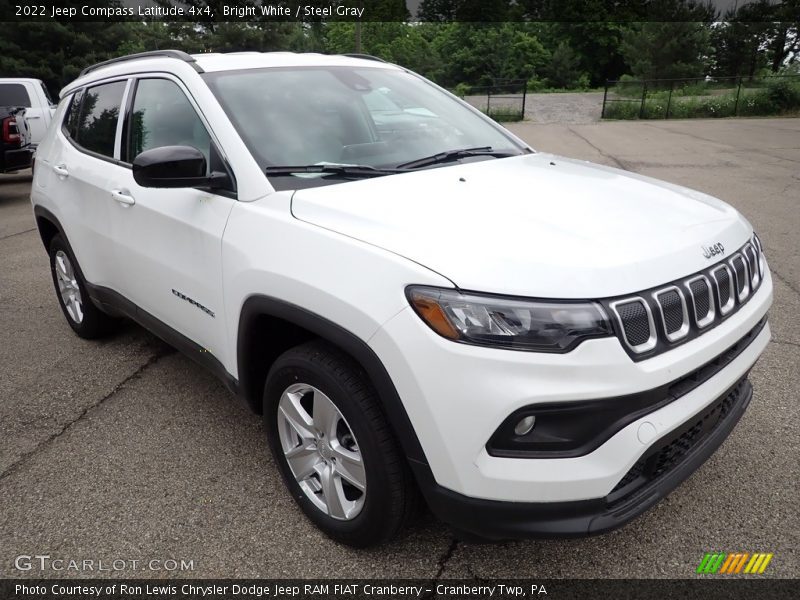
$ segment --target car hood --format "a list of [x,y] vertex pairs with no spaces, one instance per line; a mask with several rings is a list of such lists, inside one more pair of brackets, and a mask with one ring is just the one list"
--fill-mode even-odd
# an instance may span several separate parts
[[753,229],[731,206],[705,194],[617,169],[542,153],[510,158],[484,160],[371,179],[300,190],[294,193],[291,210],[296,218],[391,251],[440,273],[461,289],[546,298],[600,298],[630,293],[659,285],[700,270],[711,262],[703,256],[703,247],[722,243],[727,255],[746,241]]

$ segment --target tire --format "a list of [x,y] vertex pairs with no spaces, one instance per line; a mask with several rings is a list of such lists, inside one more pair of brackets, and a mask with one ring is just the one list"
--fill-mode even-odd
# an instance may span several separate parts
[[55,235],[50,243],[49,250],[51,275],[59,304],[68,323],[78,336],[85,339],[94,339],[106,336],[115,330],[118,321],[105,313],[95,306],[89,296],[81,270],[69,247],[60,235]]
[[[338,542],[360,548],[381,544],[398,536],[418,514],[421,500],[412,475],[397,441],[383,413],[376,393],[363,369],[348,356],[324,341],[318,340],[303,344],[286,352],[277,359],[268,373],[264,393],[264,418],[271,452],[291,494],[308,518],[328,536]],[[293,470],[286,453],[291,446],[297,475]],[[328,402],[339,412],[335,416]],[[337,421],[333,435],[331,421]],[[358,483],[364,484],[364,490],[359,489]]]

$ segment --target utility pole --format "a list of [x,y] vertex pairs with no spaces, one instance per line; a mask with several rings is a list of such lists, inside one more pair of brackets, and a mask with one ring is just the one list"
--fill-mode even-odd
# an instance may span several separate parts
[[[360,17],[355,23],[355,53],[359,54],[362,53],[361,32],[361,22]],[[359,0],[358,4],[358,8],[362,10],[363,4],[363,0]],[[359,10],[359,14],[361,14],[361,10]]]

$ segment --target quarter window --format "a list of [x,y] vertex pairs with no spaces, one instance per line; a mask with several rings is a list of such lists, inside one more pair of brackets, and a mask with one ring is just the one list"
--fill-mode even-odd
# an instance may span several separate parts
[[203,153],[208,165],[210,153],[211,139],[203,123],[186,96],[175,82],[165,79],[143,79],[138,82],[130,121],[127,159],[130,163],[142,151],[165,146],[191,146]]
[[113,158],[117,124],[120,112],[122,98],[126,85],[126,81],[119,81],[93,87],[87,89],[83,96],[82,108],[77,126],[77,144],[88,150],[109,157]]
[[76,136],[77,128],[80,121],[81,103],[83,91],[79,90],[71,98],[67,109],[64,118],[62,130],[64,134],[74,139]]

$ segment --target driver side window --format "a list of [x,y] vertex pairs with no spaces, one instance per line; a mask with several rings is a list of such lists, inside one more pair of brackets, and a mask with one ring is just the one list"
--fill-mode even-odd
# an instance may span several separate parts
[[171,80],[163,79],[140,79],[137,85],[130,119],[127,146],[127,159],[130,163],[143,151],[165,146],[192,146],[204,154],[208,165],[210,156],[211,139],[203,123],[194,108],[178,85]]

